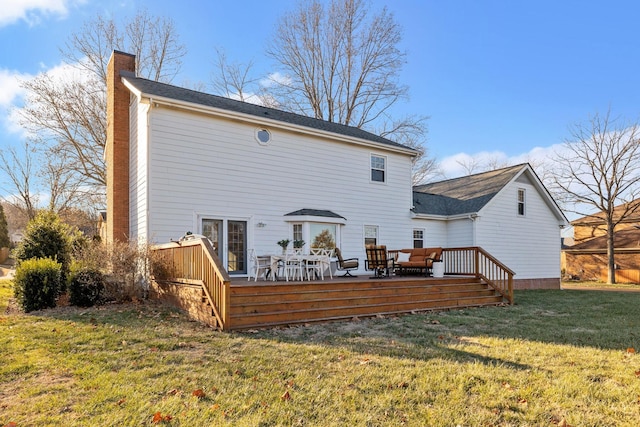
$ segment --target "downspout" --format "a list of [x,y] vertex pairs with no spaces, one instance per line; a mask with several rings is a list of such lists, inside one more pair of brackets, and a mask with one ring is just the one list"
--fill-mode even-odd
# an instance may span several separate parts
[[146,240],[150,240],[150,202],[151,198],[150,195],[151,191],[150,176],[150,153],[151,149],[150,140],[151,134],[150,118],[154,103],[153,98],[149,98],[149,107],[147,112],[146,135],[146,142],[145,140],[146,148],[146,158],[145,177],[145,181],[147,186],[146,197],[145,205],[146,205],[145,215],[146,229]]

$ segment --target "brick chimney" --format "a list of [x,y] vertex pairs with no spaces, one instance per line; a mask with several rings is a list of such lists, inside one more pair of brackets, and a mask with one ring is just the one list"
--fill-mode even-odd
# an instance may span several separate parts
[[107,189],[107,222],[106,239],[108,243],[118,241],[127,242],[129,237],[129,138],[130,134],[129,115],[130,93],[121,80],[120,71],[127,71],[135,72],[135,55],[114,51],[110,59],[107,70],[107,140],[105,150]]

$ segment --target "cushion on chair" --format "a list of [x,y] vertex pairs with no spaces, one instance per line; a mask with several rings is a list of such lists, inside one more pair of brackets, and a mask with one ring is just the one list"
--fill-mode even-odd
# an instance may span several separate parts
[[345,261],[342,263],[342,267],[343,269],[350,268],[358,268],[359,266],[358,260],[348,260],[350,261]]

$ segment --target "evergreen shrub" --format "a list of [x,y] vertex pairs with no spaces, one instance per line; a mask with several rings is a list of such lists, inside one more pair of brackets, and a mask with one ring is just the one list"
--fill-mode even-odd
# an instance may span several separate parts
[[49,258],[35,258],[21,262],[16,270],[14,278],[14,294],[19,304],[25,312],[55,307],[56,303],[56,299],[60,292],[62,287],[61,264]]

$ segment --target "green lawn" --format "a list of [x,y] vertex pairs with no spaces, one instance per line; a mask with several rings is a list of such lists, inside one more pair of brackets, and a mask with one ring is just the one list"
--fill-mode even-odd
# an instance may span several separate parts
[[18,426],[119,426],[138,425],[208,426],[212,425],[245,426],[427,426],[636,426],[640,417],[640,356],[634,352],[640,349],[640,293],[585,291],[516,291],[514,306],[421,314],[240,333],[221,333],[191,321],[177,311],[151,303],[108,306],[90,309],[62,308],[30,314],[5,314],[10,282],[0,283],[0,427],[14,422]]

